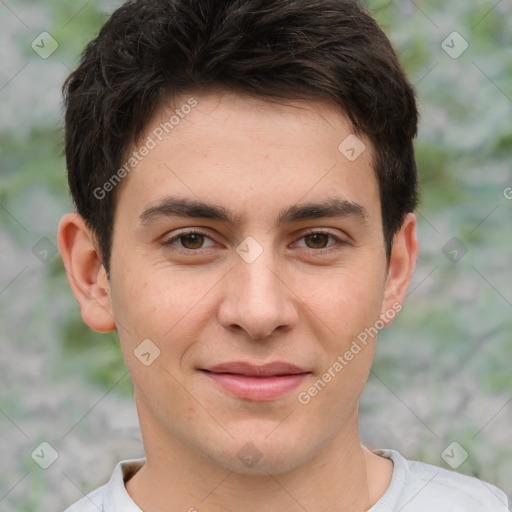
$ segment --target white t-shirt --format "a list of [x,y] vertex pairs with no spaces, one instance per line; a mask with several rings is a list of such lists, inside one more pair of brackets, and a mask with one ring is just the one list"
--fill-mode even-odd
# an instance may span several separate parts
[[[496,487],[481,480],[421,462],[407,460],[395,450],[385,449],[378,449],[372,451],[393,461],[394,466],[391,482],[386,492],[376,504],[366,512],[509,512],[506,494]],[[142,512],[126,491],[124,482],[136,473],[144,463],[145,459],[121,461],[116,467],[109,482],[87,495],[70,507],[64,512]]]

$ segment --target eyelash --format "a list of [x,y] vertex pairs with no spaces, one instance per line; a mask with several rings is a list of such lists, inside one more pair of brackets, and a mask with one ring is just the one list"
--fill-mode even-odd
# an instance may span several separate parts
[[[305,233],[298,239],[301,240],[309,235],[316,234],[321,234],[326,235],[335,241],[335,244],[322,248],[317,249],[304,247],[302,249],[313,254],[317,255],[334,251],[340,249],[340,246],[348,245],[348,242],[345,241],[334,235],[330,232],[326,231],[313,230]],[[201,235],[213,241],[213,239],[207,233],[197,230],[189,230],[180,232],[162,243],[163,246],[168,247],[172,246],[174,242],[178,241],[182,237],[189,235]],[[195,253],[201,255],[204,250],[208,250],[210,248],[189,249],[182,247],[178,247],[171,249],[173,250],[187,254]]]

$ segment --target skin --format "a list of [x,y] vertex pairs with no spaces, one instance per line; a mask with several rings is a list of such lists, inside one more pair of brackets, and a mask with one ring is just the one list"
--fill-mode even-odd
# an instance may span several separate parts
[[[107,331],[117,328],[126,363],[131,373],[147,458],[146,464],[125,484],[134,501],[146,512],[195,509],[208,512],[235,511],[367,510],[382,497],[391,479],[393,463],[361,445],[358,431],[358,401],[371,369],[376,336],[307,404],[299,403],[298,394],[309,389],[348,348],[359,334],[404,300],[417,254],[416,217],[409,213],[395,238],[390,262],[386,261],[378,186],[372,167],[372,145],[362,137],[367,149],[354,161],[349,161],[337,147],[353,131],[347,118],[330,104],[318,101],[273,102],[227,93],[193,94],[199,104],[141,160],[120,186],[115,216],[109,281],[102,265],[93,236],[78,213],[65,214],[59,225],[58,241],[72,289],[80,305],[83,320],[94,330]],[[299,387],[272,402],[240,399],[220,389],[197,369],[237,359],[258,364],[279,360],[293,363],[312,372]],[[139,216],[167,196],[210,202],[229,210],[240,222],[231,224],[220,220],[161,215],[144,224]],[[279,213],[290,206],[321,202],[333,197],[361,205],[367,217],[354,214],[298,220],[275,225]],[[137,346],[148,337],[160,349],[160,356],[147,367],[133,354]],[[256,260],[248,264],[235,250],[246,237],[254,237],[263,251]],[[248,442],[262,455],[255,465],[249,468],[236,454]],[[173,112],[163,106],[150,122],[145,137]],[[202,231],[207,237],[174,238],[185,229]],[[308,229],[332,235],[306,236]]]

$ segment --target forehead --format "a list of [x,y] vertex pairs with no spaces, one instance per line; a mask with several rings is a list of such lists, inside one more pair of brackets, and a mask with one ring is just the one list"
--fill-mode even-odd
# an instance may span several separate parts
[[141,214],[147,207],[170,195],[220,204],[240,218],[262,220],[293,204],[319,201],[327,196],[340,198],[363,205],[371,216],[380,216],[380,204],[377,181],[372,166],[372,146],[363,136],[354,137],[352,124],[339,109],[325,102],[303,101],[276,102],[239,94],[224,93],[183,95],[177,99],[172,107],[161,107],[152,118],[139,142],[128,151],[127,160],[137,154],[136,163],[124,179],[119,195],[116,216],[119,211],[132,217]]

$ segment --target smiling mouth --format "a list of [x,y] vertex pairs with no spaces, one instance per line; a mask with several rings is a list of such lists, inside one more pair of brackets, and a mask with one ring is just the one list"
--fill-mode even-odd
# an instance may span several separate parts
[[256,366],[249,363],[235,362],[218,365],[207,369],[201,369],[202,373],[222,389],[230,394],[242,399],[256,401],[267,401],[274,400],[287,394],[295,388],[312,373],[297,366],[281,362],[270,363],[260,366]]

